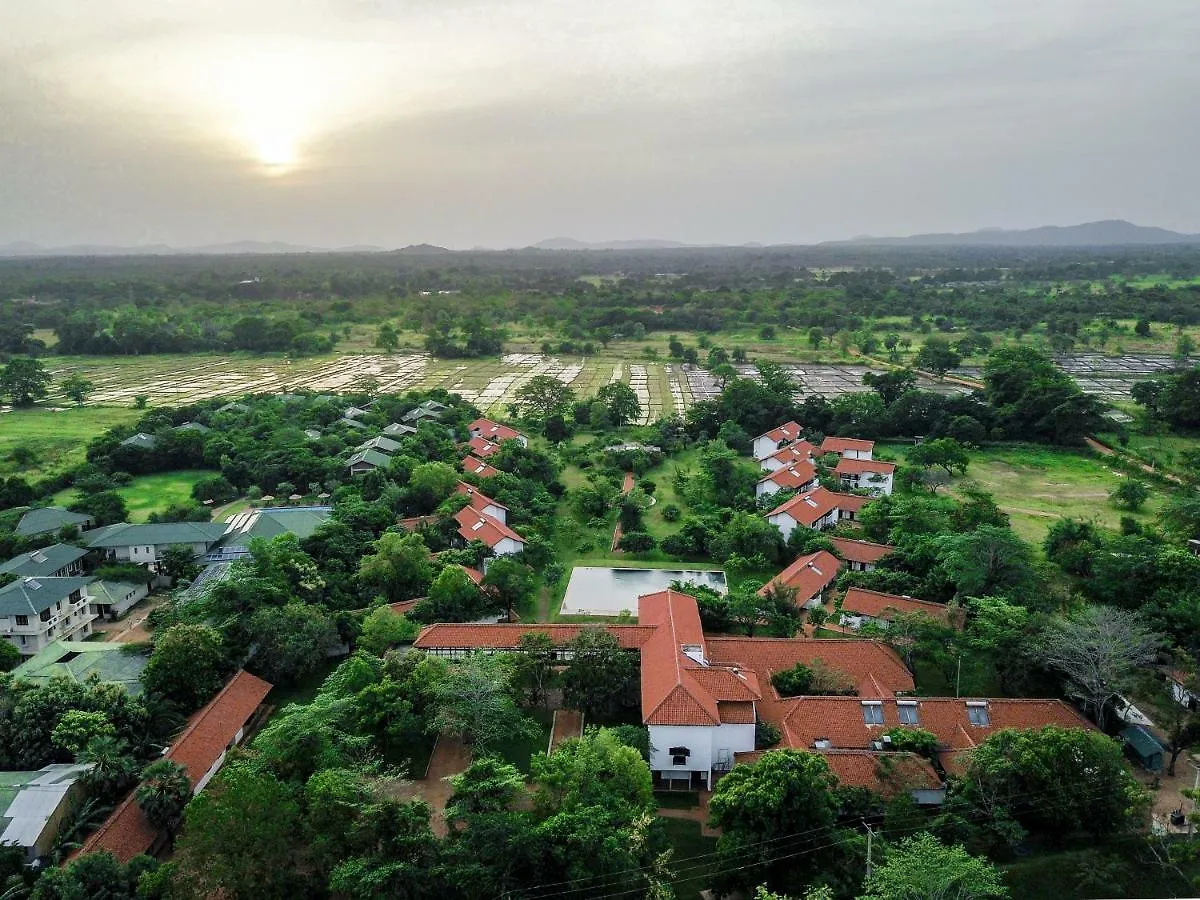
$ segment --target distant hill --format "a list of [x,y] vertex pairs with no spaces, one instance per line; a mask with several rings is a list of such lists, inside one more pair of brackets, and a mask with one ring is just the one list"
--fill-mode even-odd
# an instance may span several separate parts
[[533,245],[531,249],[556,250],[626,250],[649,249],[673,249],[693,246],[681,242],[661,239],[644,239],[622,240],[599,242],[585,242],[567,237],[557,237],[541,241]]
[[317,253],[356,253],[383,252],[384,248],[371,245],[357,245],[335,248],[297,245],[281,242],[243,241],[187,247],[174,247],[162,244],[131,246],[86,244],[48,247],[25,241],[0,245],[0,257],[85,256],[201,255],[278,254]]
[[857,237],[849,241],[824,242],[823,246],[836,245],[927,246],[986,246],[1031,247],[1044,246],[1069,247],[1200,243],[1200,235],[1181,233],[1156,227],[1139,226],[1123,220],[1106,220],[1069,226],[1044,226],[1025,230],[985,229],[968,233],[943,233],[921,234],[902,237]]
[[398,255],[441,255],[454,253],[454,251],[443,247],[426,243],[410,245],[392,252]]

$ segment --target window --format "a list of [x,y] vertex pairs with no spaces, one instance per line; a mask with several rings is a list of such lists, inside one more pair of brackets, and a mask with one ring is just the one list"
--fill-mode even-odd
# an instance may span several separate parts
[[972,725],[984,727],[990,726],[990,717],[986,703],[967,703],[967,712],[969,721]]
[[915,725],[919,724],[918,708],[916,702],[901,702],[897,704],[899,723],[906,725]]
[[686,765],[690,753],[690,749],[685,747],[673,747],[669,749],[669,753],[672,757],[672,764],[678,766]]
[[864,723],[868,725],[882,725],[884,721],[882,704],[878,702],[863,702],[862,706]]
[[39,615],[40,621],[45,622],[49,621],[51,617],[51,609],[47,609],[42,611]]
[[21,626],[28,626],[29,622],[28,616],[24,615],[18,615],[15,617],[16,621],[16,625]]

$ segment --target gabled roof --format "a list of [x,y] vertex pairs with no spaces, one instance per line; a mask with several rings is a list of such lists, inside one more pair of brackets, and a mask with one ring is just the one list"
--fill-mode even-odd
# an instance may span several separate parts
[[798,523],[810,526],[839,507],[839,498],[845,495],[836,494],[822,487],[818,487],[810,491],[796,495],[767,513],[768,517],[785,514],[789,516]]
[[830,539],[839,555],[848,562],[856,562],[862,564],[872,564],[893,552],[896,547],[889,545],[839,537],[831,537]]
[[482,513],[489,506],[491,506],[508,511],[507,507],[484,494],[477,488],[464,482],[459,481],[456,486],[456,493],[467,495],[469,499],[471,508]]
[[33,578],[25,577],[0,588],[0,616],[28,615],[35,616],[46,610],[76,591],[83,591],[85,587],[92,579],[85,577],[61,577]]
[[149,661],[149,653],[130,653],[126,644],[112,642],[56,640],[13,670],[13,676],[32,683],[44,684],[54,677],[64,677],[81,684],[94,674],[103,682],[120,684],[132,697],[142,693],[140,676]]
[[64,544],[55,544],[48,547],[21,554],[5,562],[0,565],[0,574],[8,574],[31,577],[46,577],[86,556],[86,549]]
[[[182,765],[193,785],[208,772],[232,743],[272,688],[272,684],[240,670],[207,705],[191,717],[186,727],[164,756]],[[83,845],[81,853],[108,851],[122,863],[150,850],[158,836],[158,832],[148,821],[135,799],[135,792],[131,792],[102,825]]]
[[457,650],[490,649],[517,649],[522,635],[532,633],[548,635],[555,647],[565,647],[586,628],[601,627],[613,635],[624,649],[639,649],[654,632],[654,627],[646,625],[592,625],[557,623],[552,624],[516,623],[477,624],[438,623],[424,627],[414,642],[414,648],[424,650],[440,649]]
[[328,520],[332,511],[332,507],[317,506],[313,507],[288,507],[251,510],[232,518],[220,547],[224,550],[248,547],[251,540],[257,537],[269,540],[282,534],[292,534],[301,539],[309,537]]
[[478,586],[481,586],[484,578],[484,573],[475,568],[467,566],[460,566],[464,572],[472,582]]
[[494,548],[506,538],[524,545],[524,538],[496,518],[479,512],[468,506],[457,512],[454,517],[459,526],[458,533],[465,541],[479,540],[489,547]]
[[401,443],[398,441],[386,436],[377,436],[366,441],[359,445],[356,449],[363,450],[373,449],[385,453],[393,453],[401,447]]
[[391,423],[383,429],[383,433],[390,437],[402,437],[414,434],[418,431],[416,428],[410,425],[398,423]]
[[157,438],[153,435],[142,432],[138,432],[125,439],[120,442],[119,446],[150,450],[154,449],[157,443]]
[[346,462],[346,466],[351,467],[361,463],[366,463],[376,468],[387,468],[391,460],[390,456],[375,449],[364,449],[357,452],[350,457]]
[[858,587],[851,587],[846,592],[841,609],[844,614],[863,615],[878,619],[890,619],[899,614],[921,613],[937,621],[947,623],[951,621],[953,610],[944,604],[921,600],[909,597],[874,591]]
[[821,445],[821,452],[826,453],[832,452],[841,454],[849,450],[858,451],[873,451],[875,441],[840,437],[826,436]]
[[876,474],[889,475],[893,473],[896,467],[893,463],[874,460],[865,460],[842,457],[838,462],[834,471],[838,474],[860,475],[865,474]]
[[698,667],[683,651],[686,646],[705,656],[704,641],[696,599],[669,589],[638,597],[639,623],[656,626],[653,634],[641,649],[641,700],[643,723],[649,725],[719,725],[721,721],[716,698],[701,686],[690,670]]
[[194,431],[201,434],[209,433],[212,430],[207,426],[201,423],[193,421],[190,421],[174,427],[174,431]]
[[21,847],[30,850],[37,847],[51,821],[67,811],[65,803],[76,779],[92,767],[86,764],[50,764],[37,771],[0,773],[0,845]]
[[91,520],[91,516],[69,511],[60,507],[45,507],[30,510],[23,515],[17,525],[16,534],[27,537],[57,531],[66,526],[82,527]]
[[119,523],[87,531],[82,536],[91,548],[112,548],[138,545],[213,544],[225,534],[227,527],[224,523],[176,522],[139,524]]
[[486,418],[480,418],[475,420],[468,425],[468,431],[472,434],[497,443],[507,440],[518,439],[524,437],[522,433],[506,425],[498,423]]
[[764,458],[763,463],[767,460],[774,460],[784,465],[797,462],[810,462],[815,456],[819,455],[819,448],[806,440],[799,440],[778,450],[769,456]]
[[757,593],[762,597],[774,585],[781,584],[796,590],[796,602],[802,604],[816,596],[836,579],[841,568],[841,562],[832,554],[827,551],[821,550],[814,553],[801,556],[762,587]]
[[492,442],[482,437],[472,437],[467,446],[474,455],[482,458],[486,458],[498,452],[501,449],[499,443]]
[[756,441],[762,438],[765,438],[779,444],[798,440],[802,430],[800,425],[794,421],[789,421],[755,438]]
[[462,460],[461,467],[465,473],[474,475],[480,478],[489,478],[499,474],[499,470],[473,455],[469,455]]
[[840,511],[856,512],[876,498],[868,496],[833,492],[828,493],[836,500],[836,504]]
[[784,489],[800,489],[812,483],[817,477],[816,467],[811,463],[807,462],[791,463],[785,467],[771,472],[759,480],[759,483],[770,482],[778,485]]

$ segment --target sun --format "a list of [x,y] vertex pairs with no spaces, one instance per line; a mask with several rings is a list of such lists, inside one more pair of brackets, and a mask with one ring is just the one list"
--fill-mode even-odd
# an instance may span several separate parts
[[253,140],[254,151],[260,163],[272,174],[280,174],[295,168],[298,163],[298,153],[295,139],[292,135],[284,132],[269,132],[256,135]]

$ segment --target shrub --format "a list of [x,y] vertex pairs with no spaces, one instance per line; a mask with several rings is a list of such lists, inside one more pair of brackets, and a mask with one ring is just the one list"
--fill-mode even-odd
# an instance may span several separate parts
[[771,677],[772,684],[780,695],[786,697],[804,695],[808,693],[813,681],[813,671],[802,663],[797,663],[793,668],[775,672]]
[[782,740],[782,735],[779,729],[770,723],[762,721],[757,721],[755,727],[755,750],[764,750],[776,746]]
[[658,545],[653,537],[646,532],[638,531],[631,531],[624,534],[620,541],[620,549],[633,553],[643,553],[651,551]]
[[669,522],[675,522],[679,520],[682,514],[680,508],[674,504],[668,504],[662,508],[661,515],[664,521]]

